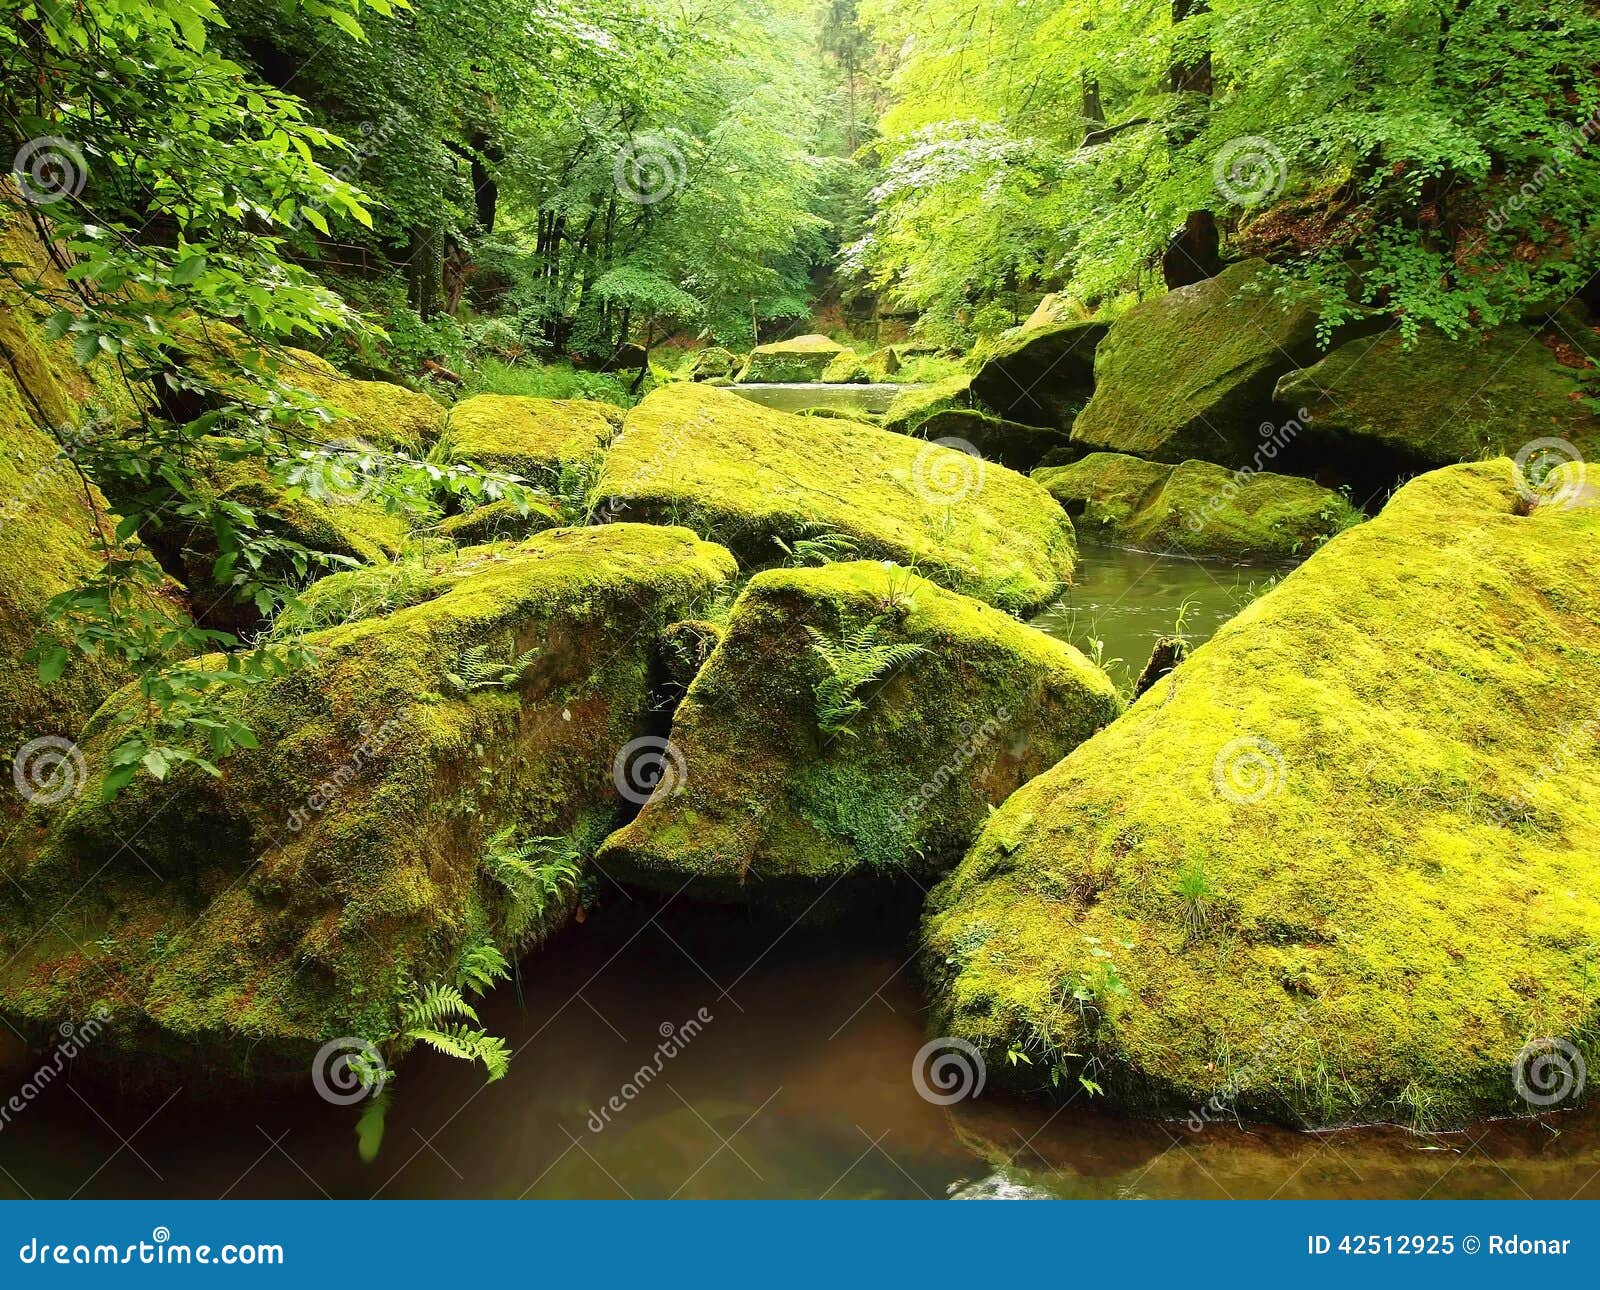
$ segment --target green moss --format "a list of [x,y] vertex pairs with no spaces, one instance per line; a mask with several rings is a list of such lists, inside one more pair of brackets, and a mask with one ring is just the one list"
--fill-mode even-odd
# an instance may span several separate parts
[[1438,465],[1517,453],[1521,446],[1537,438],[1563,437],[1591,460],[1600,450],[1600,421],[1584,406],[1577,372],[1560,365],[1527,329],[1509,327],[1491,335],[1452,341],[1429,329],[1408,350],[1397,333],[1347,342],[1310,368],[1285,374],[1277,385],[1276,400],[1343,452],[1356,457],[1379,449],[1413,462]]
[[823,335],[811,334],[787,340],[756,346],[751,352],[737,378],[739,383],[790,383],[819,381],[827,365],[844,350],[843,346]]
[[712,346],[693,351],[683,360],[678,369],[678,375],[693,381],[730,378],[735,372],[738,361],[735,355],[728,350],[718,346]]
[[[1506,460],[1442,470],[1406,485],[1379,517],[1339,536],[1235,619],[1106,730],[1010,798],[930,903],[925,927],[937,1032],[968,1038],[988,1053],[991,1076],[1037,1086],[1052,1060],[1088,1074],[1122,1105],[1181,1111],[1220,1093],[1245,1116],[1314,1124],[1393,1118],[1423,1103],[1439,1121],[1527,1109],[1514,1094],[1510,1068],[1530,1037],[1565,1037],[1585,1048],[1593,1070],[1600,1005],[1600,745],[1593,736],[1600,681],[1600,588],[1591,556],[1600,538],[1600,507],[1544,505],[1526,515]],[[1034,1054],[1034,1068],[1013,1069],[1002,1058],[1013,1045]],[[1205,876],[1202,931],[1193,911],[1194,872]]]
[[1112,544],[1202,556],[1277,561],[1304,558],[1333,535],[1360,521],[1362,515],[1342,495],[1300,478],[1264,472],[1233,472],[1209,463],[1193,461],[1169,466],[1119,454],[1094,452],[1075,464],[1038,469],[1032,476],[1061,502],[1084,538]]
[[944,409],[971,408],[970,378],[964,375],[956,375],[935,383],[904,388],[892,401],[883,418],[883,425],[886,430],[904,434],[912,434],[930,417]]
[[1173,463],[1195,458],[1233,466],[1248,465],[1259,442],[1258,427],[1276,415],[1271,400],[1276,378],[1314,357],[1316,311],[1309,306],[1285,307],[1271,295],[1263,261],[1237,263],[1215,277],[1140,304],[1113,322],[1096,350],[1094,395],[1072,426],[1072,440],[1092,449],[1120,452]]
[[826,383],[867,383],[872,379],[862,358],[853,349],[845,349],[829,362],[820,375],[820,380]]
[[449,416],[449,435],[456,456],[494,470],[512,473],[534,481],[553,482],[565,471],[575,471],[585,478],[592,477],[607,444],[615,436],[619,409],[589,400],[560,400],[502,395],[478,395],[456,404]]
[[[923,884],[959,858],[992,806],[1116,716],[1120,705],[1111,682],[1077,651],[982,604],[876,562],[854,562],[813,569],[776,570],[756,575],[735,603],[726,633],[698,674],[675,717],[671,737],[681,772],[661,787],[636,819],[609,840],[600,858],[605,871],[675,891],[688,881],[696,893],[715,899],[765,901],[805,909],[825,896],[910,878]],[[870,623],[875,644],[921,647],[861,688],[862,709],[837,732],[819,722],[817,686],[830,674],[811,633],[836,643]]]
[[[302,1079],[315,1047],[332,1036],[391,1034],[404,983],[449,975],[470,932],[487,929],[510,957],[560,924],[546,917],[515,944],[505,929],[522,925],[509,893],[479,866],[486,839],[505,826],[520,836],[590,837],[610,823],[619,801],[608,770],[618,749],[647,730],[652,714],[649,680],[659,628],[690,613],[733,575],[731,556],[679,529],[622,525],[545,532],[516,547],[464,551],[422,603],[311,635],[316,664],[238,696],[238,713],[257,733],[260,748],[234,756],[220,781],[182,770],[163,784],[140,778],[109,805],[98,799],[122,694],[104,708],[81,742],[89,774],[82,795],[52,808],[36,803],[0,852],[4,874],[27,894],[0,907],[0,1009],[33,1032],[107,1005],[115,1020],[94,1055],[155,1079],[167,1063],[236,1075],[285,1073]],[[514,688],[461,692],[447,680],[466,650],[482,647],[502,659],[535,652]]]
[[885,346],[868,353],[863,360],[864,365],[870,381],[880,383],[889,381],[900,371],[901,363],[893,348]]
[[595,493],[597,506],[637,518],[683,524],[730,547],[749,569],[777,563],[784,553],[775,538],[790,544],[823,531],[841,533],[856,541],[861,556],[911,564],[934,581],[1020,613],[1048,602],[1071,576],[1075,549],[1069,519],[1043,489],[1017,474],[954,451],[849,421],[792,415],[759,406],[736,395],[687,383],[676,383],[653,392],[629,415],[624,432],[611,449]]
[[1105,323],[1072,322],[1021,331],[993,346],[971,378],[971,394],[976,401],[1009,421],[1068,430],[1095,390],[1095,351],[1108,332]]
[[461,547],[518,539],[560,524],[562,516],[554,506],[531,502],[526,513],[521,513],[513,502],[501,500],[446,518],[439,526],[439,534]]

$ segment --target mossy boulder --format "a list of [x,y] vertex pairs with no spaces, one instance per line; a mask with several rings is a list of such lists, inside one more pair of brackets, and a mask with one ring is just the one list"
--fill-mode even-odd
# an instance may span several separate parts
[[1095,351],[1108,332],[1106,323],[1074,322],[1024,330],[996,344],[971,378],[971,393],[975,400],[1007,420],[1068,431],[1095,391]]
[[846,347],[821,334],[812,334],[756,346],[751,352],[737,378],[739,383],[804,383],[821,381],[824,370]]
[[1169,552],[1250,560],[1285,561],[1308,556],[1329,538],[1360,520],[1360,513],[1342,495],[1301,478],[1265,472],[1231,471],[1207,462],[1192,461],[1171,466],[1113,453],[1092,453],[1074,464],[1040,469],[1031,476],[1062,503],[1084,540]]
[[1139,304],[1112,323],[1096,350],[1094,395],[1072,426],[1072,439],[1090,449],[1120,452],[1173,463],[1196,458],[1237,467],[1251,464],[1259,441],[1259,427],[1278,416],[1271,397],[1278,377],[1311,361],[1316,351],[1316,310],[1306,303],[1287,306],[1275,298],[1264,262],[1251,260],[1230,267],[1217,276]]
[[[607,841],[598,863],[613,876],[716,900],[772,903],[797,910],[847,903],[862,890],[929,881],[957,861],[993,806],[1115,717],[1121,707],[1112,683],[1076,650],[976,601],[874,561],[759,573],[736,600],[727,629],[676,713],[670,738],[673,767],[635,820]],[[876,676],[829,698],[830,678],[873,663],[882,665]]]
[[615,437],[620,410],[608,404],[587,400],[566,400],[486,394],[462,400],[450,412],[448,430],[455,457],[497,471],[514,474],[535,482],[554,483],[566,472],[588,480],[597,470],[606,445]]
[[986,460],[997,462],[1010,469],[1025,473],[1038,466],[1048,453],[1070,446],[1065,432],[1047,427],[1010,421],[972,409],[948,408],[934,413],[922,421],[916,431],[917,436],[932,441],[958,440],[973,447]]
[[[580,862],[613,826],[620,801],[611,770],[617,752],[650,728],[650,680],[660,628],[691,614],[733,575],[732,557],[681,529],[620,525],[544,532],[519,546],[464,553],[419,604],[311,635],[315,664],[241,693],[232,702],[260,745],[231,759],[221,780],[181,768],[160,784],[141,776],[109,804],[100,800],[109,746],[129,692],[110,700],[82,740],[87,773],[81,795],[49,808],[36,802],[0,853],[13,898],[0,906],[0,1012],[34,1035],[105,1008],[112,1019],[91,1054],[145,1081],[221,1075],[306,1078],[317,1046],[339,1036],[360,1036],[392,1050],[399,1003],[411,985],[455,978],[464,949],[489,939],[511,959],[564,923],[576,900],[570,882],[546,898],[485,858],[492,836],[564,838],[555,848]],[[504,664],[483,684],[472,661]]]
[[906,386],[897,394],[884,414],[882,423],[884,428],[897,433],[912,434],[929,418],[939,412],[951,409],[970,409],[973,405],[969,376],[960,375],[930,384]]
[[868,353],[863,360],[870,380],[874,382],[887,382],[900,370],[901,361],[892,347],[885,346]]
[[1085,321],[1089,318],[1090,311],[1079,299],[1053,292],[1045,295],[1022,325],[1023,330],[1032,330]]
[[1428,328],[1407,348],[1398,332],[1353,340],[1337,347],[1313,366],[1284,375],[1277,384],[1276,399],[1286,413],[1300,419],[1314,436],[1331,443],[1324,455],[1388,455],[1402,466],[1427,467],[1517,453],[1522,446],[1538,438],[1564,438],[1591,461],[1600,450],[1600,419],[1584,405],[1579,373],[1561,365],[1528,329],[1507,326],[1486,337],[1452,340]]
[[747,568],[757,569],[783,561],[787,545],[832,532],[851,540],[859,556],[913,564],[931,580],[1019,613],[1040,607],[1072,576],[1075,547],[1069,519],[1048,493],[1025,477],[957,451],[847,420],[799,416],[763,407],[732,393],[676,382],[653,392],[629,414],[623,434],[611,447],[593,497],[599,512],[630,518],[682,524],[731,548]]
[[822,382],[836,384],[869,383],[872,379],[862,358],[853,349],[846,349],[834,357],[823,370],[820,378]]
[[[1119,1106],[1181,1114],[1219,1097],[1241,1116],[1309,1126],[1400,1119],[1435,1125],[1530,1109],[1514,1088],[1513,1071],[1544,1040],[1574,1043],[1595,1070],[1600,1016],[1600,745],[1592,736],[1600,674],[1600,506],[1526,504],[1508,459],[1429,473],[1402,488],[1380,516],[1339,536],[1237,617],[1099,735],[1005,802],[953,875],[932,893],[924,927],[935,1033],[964,1037],[987,1054],[990,1078],[1043,1092],[1059,1063],[1068,1089],[1089,1077]],[[1031,1055],[1032,1067],[1004,1060],[1014,1048]]]
[[439,533],[458,547],[465,547],[518,539],[562,524],[562,516],[554,505],[532,501],[524,510],[509,500],[499,500],[446,518],[439,524]]
[[425,454],[442,432],[446,422],[446,409],[433,397],[390,382],[358,380],[347,376],[321,359],[313,366],[305,361],[316,356],[290,350],[291,361],[283,370],[287,381],[319,399],[334,418],[328,436],[336,441],[347,437],[377,448],[418,456]]
[[730,378],[737,369],[738,360],[732,352],[720,346],[711,346],[691,352],[678,367],[678,375],[692,381]]

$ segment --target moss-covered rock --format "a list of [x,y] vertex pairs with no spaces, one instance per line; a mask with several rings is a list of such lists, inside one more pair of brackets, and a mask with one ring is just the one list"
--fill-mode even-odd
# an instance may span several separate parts
[[961,375],[930,384],[906,386],[897,394],[884,414],[882,424],[885,429],[897,433],[912,434],[930,417],[939,412],[951,409],[970,409],[973,404],[969,377]]
[[1092,453],[1074,464],[1039,469],[1031,476],[1061,502],[1084,539],[1169,552],[1250,560],[1286,561],[1307,556],[1329,538],[1360,520],[1360,513],[1342,495],[1301,478],[1264,472],[1231,471],[1211,463],[1192,461],[1172,466],[1114,453]]
[[1449,339],[1428,328],[1406,349],[1398,332],[1348,341],[1309,368],[1285,374],[1277,383],[1276,400],[1328,444],[1324,454],[1392,454],[1402,465],[1434,466],[1504,454],[1514,456],[1522,446],[1538,438],[1564,438],[1591,460],[1600,452],[1600,419],[1585,407],[1577,371],[1563,367],[1528,329],[1507,327],[1485,338]]
[[870,380],[874,382],[887,382],[900,370],[901,361],[892,347],[885,346],[868,353],[863,360]]
[[1095,391],[1095,351],[1108,332],[1106,323],[1077,322],[1024,330],[996,344],[971,378],[971,393],[977,402],[1010,421],[1069,430]]
[[737,369],[738,361],[733,353],[721,346],[711,346],[691,352],[678,367],[678,375],[692,381],[701,381],[731,378]]
[[747,568],[761,568],[784,559],[784,544],[831,532],[852,539],[860,556],[912,563],[933,581],[1020,613],[1048,602],[1071,576],[1075,550],[1069,519],[1047,492],[1024,477],[966,454],[851,421],[794,415],[765,408],[737,395],[684,382],[657,389],[629,414],[623,434],[612,446],[593,496],[598,510],[631,518],[683,524],[731,548]]
[[972,409],[950,408],[933,413],[917,426],[916,436],[932,441],[956,440],[971,445],[986,460],[997,462],[1010,469],[1025,473],[1038,466],[1049,452],[1070,446],[1066,434],[1059,430],[1001,419]]
[[446,518],[439,524],[439,534],[459,547],[464,547],[519,539],[561,524],[562,516],[554,505],[532,501],[524,511],[511,501],[499,500]]
[[[677,710],[671,736],[673,773],[664,777],[638,818],[608,840],[599,863],[611,875],[714,899],[771,902],[802,910],[827,897],[848,897],[856,887],[931,880],[959,858],[993,806],[1116,716],[1120,704],[1111,682],[1074,649],[977,602],[876,562],[852,562],[811,569],[774,570],[754,577],[735,604],[727,631]],[[840,676],[856,677],[861,684],[830,690]]]
[[1045,295],[1022,325],[1023,330],[1039,329],[1070,323],[1087,321],[1091,312],[1079,299],[1053,292]]
[[1073,441],[1093,449],[1121,452],[1173,463],[1195,458],[1233,466],[1250,465],[1259,442],[1258,428],[1277,414],[1271,399],[1279,376],[1312,360],[1315,353],[1315,310],[1309,305],[1285,306],[1273,297],[1261,260],[1236,264],[1215,277],[1141,303],[1113,323],[1096,350],[1094,395],[1072,426]]
[[565,473],[576,472],[581,479],[593,478],[607,444],[615,437],[620,409],[600,402],[486,394],[464,399],[451,410],[448,425],[451,445],[458,459],[474,462],[488,469],[514,474],[535,482],[554,483]]
[[756,346],[749,355],[737,379],[741,383],[799,383],[819,381],[828,364],[846,348],[822,334],[812,334]]
[[862,358],[852,349],[846,349],[834,357],[823,370],[820,378],[822,382],[836,384],[869,383],[872,379]]
[[511,957],[563,923],[576,900],[568,882],[546,897],[485,855],[492,836],[565,838],[554,850],[582,859],[614,824],[613,757],[650,724],[649,678],[660,628],[691,613],[733,575],[731,556],[679,529],[623,525],[544,532],[519,546],[464,553],[420,604],[312,635],[317,662],[235,698],[260,747],[234,756],[220,780],[181,769],[162,784],[139,778],[109,805],[99,799],[108,745],[124,695],[107,703],[82,744],[89,774],[82,795],[50,808],[36,803],[0,854],[9,889],[22,893],[0,906],[0,1010],[32,1033],[107,1008],[111,1027],[92,1047],[94,1060],[123,1063],[145,1080],[164,1078],[175,1063],[188,1083],[210,1068],[231,1075],[305,1074],[319,1044],[344,1035],[380,1042],[397,1031],[397,1008],[410,984],[455,977],[464,948],[486,937]]
[[[952,877],[932,894],[925,928],[936,1032],[969,1039],[988,1055],[991,1078],[1046,1088],[1052,1063],[1093,1080],[1121,1105],[1182,1111],[1219,1095],[1244,1116],[1311,1125],[1408,1117],[1429,1124],[1529,1109],[1514,1089],[1513,1068],[1539,1039],[1574,1042],[1595,1069],[1600,1001],[1600,745],[1593,737],[1600,668],[1600,506],[1525,505],[1507,459],[1445,469],[1407,484],[1379,517],[1336,538],[1200,648],[1109,728],[1005,802]],[[1032,1067],[1003,1060],[1013,1047],[1031,1055]]]
[[[107,695],[126,682],[129,674],[105,660],[75,659],[49,691],[41,688],[36,667],[22,658],[33,645],[45,604],[55,596],[89,580],[102,565],[107,544],[114,548],[116,521],[99,489],[78,474],[72,459],[84,437],[105,431],[132,413],[133,399],[108,363],[99,380],[75,363],[70,344],[47,342],[40,327],[52,309],[46,300],[11,288],[0,293],[0,756],[7,762],[22,744],[43,736],[73,737]],[[30,227],[0,202],[0,261],[16,266],[15,273],[62,299],[69,299],[72,289]],[[21,802],[8,786],[1,794],[3,819]]]
[[347,437],[377,448],[418,456],[425,454],[441,434],[446,423],[446,408],[431,396],[389,382],[355,380],[320,359],[320,367],[307,366],[303,360],[315,357],[291,350],[291,357],[300,356],[300,361],[284,368],[286,380],[317,398],[334,417],[328,436],[336,441]]

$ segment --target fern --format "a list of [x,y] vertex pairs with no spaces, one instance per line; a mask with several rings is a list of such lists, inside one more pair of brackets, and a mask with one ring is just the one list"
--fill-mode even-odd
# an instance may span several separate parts
[[812,639],[812,648],[827,668],[827,675],[815,685],[815,707],[819,728],[826,733],[854,737],[847,724],[866,708],[861,690],[890,670],[927,651],[922,646],[907,642],[878,642],[881,619],[874,618],[835,641],[812,627],[805,628]]
[[509,689],[518,684],[531,666],[538,653],[537,649],[530,649],[508,662],[491,658],[488,644],[479,644],[459,653],[456,670],[445,672],[445,683],[454,693],[464,694],[487,689]]
[[781,547],[788,557],[787,564],[796,567],[803,567],[811,565],[823,566],[841,559],[853,557],[858,550],[858,544],[846,535],[833,532],[824,532],[812,537],[799,538],[791,545],[780,537],[774,537],[774,541]]
[[507,979],[510,974],[510,965],[497,946],[486,936],[482,936],[465,946],[459,961],[456,974],[462,988],[481,995],[499,981]]
[[536,837],[519,844],[512,843],[514,830],[508,827],[495,834],[490,840],[482,861],[489,874],[512,895],[521,917],[509,930],[514,936],[530,925],[542,921],[553,900],[566,888],[575,891],[580,876],[579,853],[575,844],[566,837]]
[[407,1038],[427,1044],[443,1054],[469,1061],[483,1061],[489,1082],[495,1082],[508,1072],[511,1053],[503,1039],[461,1023],[409,1029],[405,1033]]
[[403,1032],[409,1036],[413,1029],[435,1025],[451,1017],[462,1016],[476,1022],[479,1018],[458,988],[442,981],[436,981],[401,1004],[400,1015]]

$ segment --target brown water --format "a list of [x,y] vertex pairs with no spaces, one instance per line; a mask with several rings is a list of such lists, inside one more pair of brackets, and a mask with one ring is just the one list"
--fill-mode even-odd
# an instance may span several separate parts
[[[912,959],[915,927],[886,917],[846,931],[812,929],[610,889],[586,923],[571,927],[479,1008],[486,1026],[516,1051],[509,1076],[489,1086],[468,1066],[419,1050],[401,1067],[379,1158],[364,1165],[355,1151],[356,1108],[326,1105],[310,1084],[283,1097],[217,1100],[198,1075],[184,1088],[133,1101],[79,1077],[55,1082],[0,1127],[0,1195],[119,1197],[925,1197],[970,1196],[1600,1198],[1600,1109],[1422,1137],[1390,1126],[1316,1135],[1219,1123],[1200,1128],[1119,1119],[1080,1096],[1062,1107],[985,1096],[940,1107],[921,1098],[912,1079],[913,1061],[926,1038]],[[1081,644],[1091,622],[1110,654],[1140,659],[1188,599],[1194,635],[1206,636],[1271,575],[1118,552],[1087,552],[1078,587],[1044,623]],[[0,1106],[38,1066],[39,1058],[0,1051]],[[667,1026],[680,1036],[677,1055],[658,1060]],[[635,1098],[623,1093],[641,1067],[653,1069]]]

